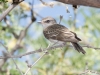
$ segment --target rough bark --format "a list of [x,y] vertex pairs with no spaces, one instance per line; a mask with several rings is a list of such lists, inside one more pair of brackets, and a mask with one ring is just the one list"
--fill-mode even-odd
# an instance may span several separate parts
[[55,0],[66,4],[79,5],[88,6],[93,7],[100,8],[100,0]]

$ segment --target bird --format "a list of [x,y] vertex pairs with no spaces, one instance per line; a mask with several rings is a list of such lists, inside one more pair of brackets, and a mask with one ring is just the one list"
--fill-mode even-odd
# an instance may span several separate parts
[[82,40],[78,37],[77,38],[77,34],[75,32],[71,31],[66,27],[60,24],[57,24],[56,20],[52,17],[49,16],[44,18],[40,21],[39,20],[40,25],[41,23],[43,27],[43,33],[45,38],[49,40],[49,41],[54,43],[57,42],[63,42],[61,43],[71,42],[71,43],[75,49],[76,50],[80,53],[80,52],[84,54],[86,53],[84,49],[77,43]]

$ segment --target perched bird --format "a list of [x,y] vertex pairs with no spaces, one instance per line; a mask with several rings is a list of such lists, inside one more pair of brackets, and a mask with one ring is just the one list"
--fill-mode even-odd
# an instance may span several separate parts
[[71,42],[75,49],[76,50],[79,52],[82,52],[84,55],[86,53],[82,47],[77,43],[80,41],[81,41],[81,39],[77,37],[77,34],[69,30],[69,29],[62,25],[58,24],[57,23],[55,19],[51,17],[45,17],[47,18],[43,18],[39,23],[41,23],[43,27],[43,33],[46,39],[47,39],[54,43],[57,42],[61,42],[66,43],[67,42]]

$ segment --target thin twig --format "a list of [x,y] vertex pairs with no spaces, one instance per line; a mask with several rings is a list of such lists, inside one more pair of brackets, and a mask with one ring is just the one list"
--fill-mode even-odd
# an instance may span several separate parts
[[73,8],[74,12],[74,19],[73,24],[75,29],[76,27],[76,21],[77,17],[76,19],[77,15],[77,10],[74,6]]
[[37,13],[38,12],[33,11],[34,14],[38,16],[42,19],[43,17]]
[[16,4],[11,4],[13,5],[9,6],[7,10],[3,12],[3,13],[0,17],[0,22],[4,19],[7,14],[15,7],[18,5]]
[[45,2],[42,0],[40,0],[42,4],[48,6],[53,7],[55,5],[53,4],[49,4]]
[[[5,24],[6,22],[7,27],[6,28],[12,29],[10,22],[7,18],[6,16],[4,19]],[[16,39],[18,39],[19,36],[12,30],[11,32]]]
[[66,6],[66,12],[69,13],[70,13],[70,12],[67,5]]
[[60,19],[59,24],[60,24],[63,18],[62,14],[61,16],[60,14]]
[[43,56],[41,56],[29,67],[26,71],[24,75],[28,75],[27,74],[32,67],[43,57],[46,53],[46,52],[41,55]]
[[16,56],[11,56],[13,57],[9,56],[5,57],[0,56],[0,59],[9,58],[21,58],[23,56],[30,55],[31,54],[43,52],[43,51],[52,50],[56,48],[64,47],[64,45],[59,45],[57,46],[53,46],[48,48],[35,50],[36,51],[27,52],[27,53]]
[[32,25],[33,21],[30,21],[30,22],[24,30],[21,30],[20,35],[19,33],[19,38],[17,44],[20,44],[22,40],[26,35],[26,33],[29,27]]
[[[10,54],[12,55],[14,52],[20,48],[22,48],[22,46],[20,45],[23,38],[25,37],[26,33],[26,32],[28,29],[30,27],[34,21],[32,19],[32,23],[31,21],[28,25],[25,29],[26,30],[22,30],[24,31],[19,33],[21,34],[17,36],[17,40],[18,40],[16,44],[11,50]],[[0,18],[1,20],[6,17],[4,17],[5,16],[14,8],[13,5],[16,5],[23,1],[23,0],[20,1],[18,0],[20,2],[15,3],[11,3],[13,4],[9,7],[8,8],[2,15],[5,15],[2,17],[2,16]],[[14,57],[9,55],[9,52],[7,55],[7,52],[5,57],[7,58],[1,60],[1,62],[4,62],[0,64],[0,68],[2,68],[2,67],[7,60],[8,58],[7,59],[8,55],[10,57]],[[11,33],[15,36],[16,36],[14,32],[12,31]],[[12,7],[11,8],[11,6],[12,6]],[[5,13],[6,13],[7,14],[5,14]],[[23,35],[23,33],[24,33],[24,34]],[[30,24],[31,24],[31,25],[30,25]]]
[[[18,1],[20,2],[14,3],[14,2],[11,4],[12,5],[7,8],[9,9],[6,9],[0,17],[0,22],[5,18],[8,13],[20,3],[24,0],[20,0],[22,1],[16,0]],[[15,1],[15,0],[14,0],[14,1]]]
[[[69,47],[74,47],[71,45],[59,45],[55,46],[51,46],[47,48],[43,49],[40,48],[40,49],[33,51],[25,53],[20,55],[12,56],[5,56],[7,57],[0,56],[0,59],[11,58],[20,58],[24,56],[37,53],[42,53],[40,52],[51,50],[64,47],[68,46]],[[98,48],[86,45],[87,46],[83,45],[85,46],[81,46],[84,47],[93,49],[97,50],[100,50],[100,48]]]
[[[11,58],[13,61],[16,67],[20,73],[22,75],[23,75],[23,74],[17,65],[14,59],[12,58]],[[0,43],[6,50],[10,56],[12,56],[5,45],[0,42]]]
[[90,70],[88,68],[88,63],[86,63],[86,65],[85,70],[81,73],[77,75],[87,75],[89,73],[100,75],[100,73],[96,71]]

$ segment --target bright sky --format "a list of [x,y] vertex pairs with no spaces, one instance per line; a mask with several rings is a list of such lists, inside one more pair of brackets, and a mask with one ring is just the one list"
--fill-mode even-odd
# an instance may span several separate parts
[[[73,19],[74,18],[74,14],[73,9],[71,5],[63,4],[62,2],[62,5],[57,5],[57,2],[56,4],[54,0],[52,3],[54,3],[55,4],[53,8],[52,8],[48,6],[43,5],[39,0],[35,0],[35,6],[34,7],[36,12],[39,12],[37,13],[44,17],[50,16],[54,17],[59,23],[59,19],[58,18],[61,14],[63,17],[63,19],[67,21],[69,19]],[[78,10],[77,19],[77,25],[80,26],[78,25],[83,25],[84,19],[81,13],[79,13],[80,11],[83,7],[81,5]],[[50,4],[50,2],[51,4],[51,0],[48,0],[48,2],[46,0],[42,0],[44,1]],[[71,12],[69,13],[66,12],[66,8],[68,5],[68,10]],[[37,20],[41,20],[38,16],[37,19]],[[88,10],[86,13],[88,14]],[[86,8],[85,6],[84,8]]]

